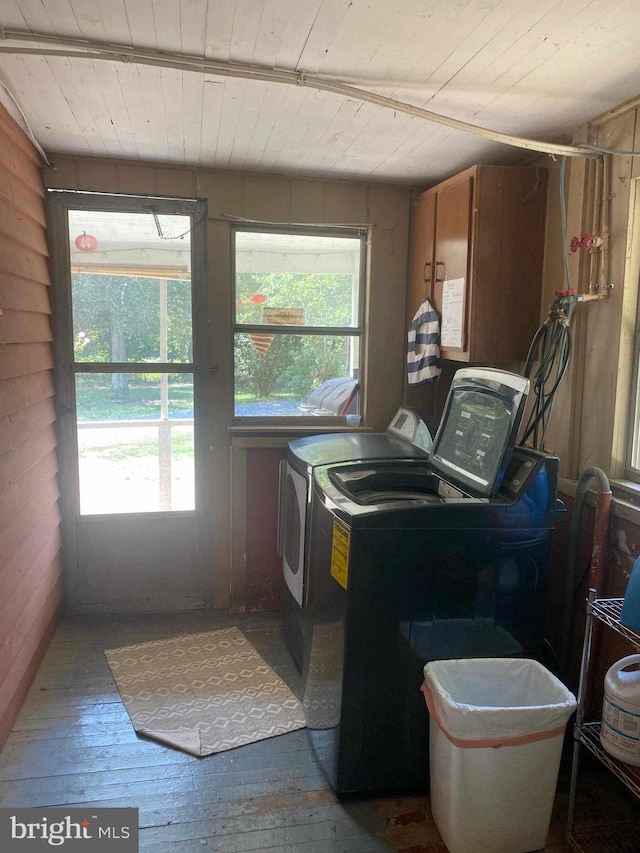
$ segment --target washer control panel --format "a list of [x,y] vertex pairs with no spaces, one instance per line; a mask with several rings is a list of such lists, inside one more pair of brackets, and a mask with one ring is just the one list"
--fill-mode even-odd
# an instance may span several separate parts
[[414,410],[404,407],[400,407],[392,419],[387,431],[396,435],[408,441],[428,453],[430,453],[433,445],[432,437],[425,423]]

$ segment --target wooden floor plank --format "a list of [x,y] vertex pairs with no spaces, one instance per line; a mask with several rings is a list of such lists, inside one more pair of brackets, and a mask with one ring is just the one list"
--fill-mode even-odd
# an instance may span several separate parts
[[117,716],[115,723],[101,725],[94,723],[87,725],[79,725],[74,722],[61,723],[59,719],[54,721],[42,721],[54,724],[47,727],[24,730],[13,730],[5,745],[5,751],[8,755],[11,748],[26,744],[37,744],[40,749],[43,741],[55,741],[68,744],[82,742],[86,748],[92,749],[120,744],[128,744],[137,742],[139,738],[132,726],[126,726],[127,720]]
[[[243,827],[234,824],[230,831],[217,820],[203,820],[190,823],[180,823],[140,830],[140,848],[157,847],[178,842],[208,840],[207,849],[224,851],[224,853],[245,853],[268,850],[274,847],[308,845],[317,842],[325,842],[325,851],[330,839],[331,850],[342,848],[350,853],[362,837],[361,829],[342,812],[338,808],[333,818],[312,822],[295,823],[267,828],[249,828],[245,821]],[[371,839],[367,838],[367,849],[389,851],[389,846],[379,840],[377,846],[370,847]]]
[[72,709],[67,709],[67,714],[48,715],[44,714],[36,716],[21,713],[15,723],[12,731],[12,735],[18,732],[54,731],[60,727],[76,727],[79,732],[84,726],[121,725],[129,721],[128,715],[121,702],[117,703],[113,702],[102,706],[93,706],[90,714],[80,714]]
[[[140,827],[158,827],[180,822],[184,823],[205,820],[215,820],[221,825],[234,826],[236,831],[246,824],[249,817],[254,828],[285,825],[293,821],[302,823],[326,819],[342,810],[331,792],[320,788],[305,791],[289,790],[252,797],[241,796],[241,789],[235,799],[222,799],[217,796],[215,788],[206,795],[200,788],[195,798],[192,792],[182,793],[174,791],[170,793],[150,796],[141,796],[136,799],[136,807],[140,811]],[[92,802],[92,807],[122,808],[131,806],[129,800],[121,797]],[[69,807],[80,806],[84,803],[68,803]]]
[[[163,841],[159,844],[147,841],[144,829],[140,835],[140,850],[148,850],[168,851],[172,853],[194,853],[205,850],[217,853],[241,853],[258,850],[262,853],[390,853],[395,849],[382,840],[367,836],[358,838],[350,837],[343,839],[324,838],[318,841],[303,841],[299,843],[287,843],[258,847],[228,846],[236,844],[236,839],[209,839],[205,837],[198,839],[171,841]],[[436,853],[435,847],[431,850],[420,847],[413,850],[417,853]],[[448,853],[442,844],[437,853]],[[265,838],[259,838],[262,844],[269,843]],[[415,853],[411,849],[408,853]]]
[[66,776],[76,773],[119,770],[149,766],[155,767],[176,764],[186,765],[189,760],[189,756],[163,749],[158,743],[155,748],[141,751],[136,743],[109,747],[104,747],[94,752],[83,747],[36,748],[28,750],[20,750],[21,754],[13,759],[10,753],[0,767],[0,781],[38,778],[52,775],[52,768],[55,768],[55,775]]
[[29,780],[24,780],[0,783],[0,806],[11,807],[32,807],[64,806],[72,802],[87,804],[117,796],[129,799],[131,807],[135,807],[136,796],[174,792],[196,791],[196,784],[190,774],[178,767],[168,767],[161,771],[157,768],[136,768],[128,772],[111,772],[74,774],[68,777],[52,776]]

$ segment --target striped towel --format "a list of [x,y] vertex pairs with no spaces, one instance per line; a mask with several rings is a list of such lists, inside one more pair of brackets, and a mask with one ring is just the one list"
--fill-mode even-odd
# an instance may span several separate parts
[[440,375],[441,369],[437,365],[439,354],[439,316],[427,298],[416,313],[409,327],[407,360],[408,384],[417,385],[437,381]]

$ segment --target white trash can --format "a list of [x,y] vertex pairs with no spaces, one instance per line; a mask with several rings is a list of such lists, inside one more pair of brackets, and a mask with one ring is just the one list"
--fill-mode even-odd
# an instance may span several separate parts
[[531,660],[507,658],[478,658],[429,662],[424,668],[425,681],[422,688],[430,713],[430,796],[433,819],[450,853],[521,853],[542,849],[546,843],[553,805],[566,723],[576,706],[575,696],[541,664]]

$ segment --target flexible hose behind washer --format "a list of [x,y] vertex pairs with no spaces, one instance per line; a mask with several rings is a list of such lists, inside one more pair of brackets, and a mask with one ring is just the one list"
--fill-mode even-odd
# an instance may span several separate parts
[[600,539],[607,528],[612,494],[609,481],[606,475],[600,468],[590,467],[583,472],[577,484],[571,524],[567,562],[561,645],[561,669],[566,678],[570,649],[575,591],[575,570],[582,511],[588,485],[593,478],[597,481],[599,495],[597,508],[591,559],[591,574],[597,574],[597,584],[602,587],[605,554]]

